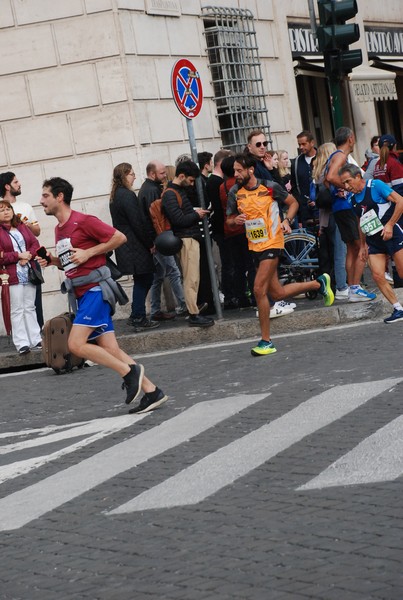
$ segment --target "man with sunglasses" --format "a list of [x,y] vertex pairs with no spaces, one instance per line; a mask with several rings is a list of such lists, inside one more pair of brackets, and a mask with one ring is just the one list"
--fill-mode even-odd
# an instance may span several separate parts
[[255,160],[256,165],[255,170],[255,176],[260,179],[271,181],[273,181],[273,177],[268,165],[271,160],[267,158],[267,151],[268,143],[266,136],[262,130],[252,130],[248,136],[248,141],[246,149],[246,154],[251,155]]

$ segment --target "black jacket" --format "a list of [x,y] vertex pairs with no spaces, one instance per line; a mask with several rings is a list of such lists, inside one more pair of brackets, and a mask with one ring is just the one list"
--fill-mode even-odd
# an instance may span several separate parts
[[152,222],[149,211],[150,204],[155,200],[161,198],[163,189],[162,185],[152,180],[147,178],[143,183],[138,193],[138,197],[148,229],[154,240],[156,233],[153,227]]
[[[186,192],[186,189],[171,182],[162,197],[162,207],[171,225],[174,234],[182,238],[193,238],[201,240],[201,233],[198,223],[199,219],[199,215],[195,212]],[[182,201],[182,205],[180,208],[176,194],[170,188],[172,187],[181,195]]]
[[115,250],[116,259],[118,267],[122,274],[139,275],[155,271],[154,264],[150,249],[153,245],[153,239],[148,231],[138,198],[134,192],[124,187],[119,187],[116,191],[114,199],[110,204],[110,210],[113,226],[127,236],[127,242]]

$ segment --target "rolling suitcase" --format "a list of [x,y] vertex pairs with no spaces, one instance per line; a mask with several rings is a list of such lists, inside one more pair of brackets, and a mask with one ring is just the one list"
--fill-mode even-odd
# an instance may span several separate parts
[[69,352],[68,347],[68,338],[72,325],[71,315],[67,312],[50,319],[44,324],[43,329],[42,353],[45,364],[53,369],[58,374],[65,372],[70,373],[74,367],[81,368],[84,366],[85,360],[80,358]]

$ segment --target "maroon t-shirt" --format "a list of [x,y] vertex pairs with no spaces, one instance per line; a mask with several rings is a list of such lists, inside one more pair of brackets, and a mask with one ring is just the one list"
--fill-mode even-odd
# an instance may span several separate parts
[[[108,242],[117,230],[96,217],[91,215],[87,215],[73,210],[67,222],[62,225],[57,225],[55,229],[56,253],[67,278],[73,278],[87,275],[93,270],[106,264],[106,258],[104,254],[94,256],[81,265],[76,265],[71,261],[72,251],[73,248],[78,248],[86,250],[99,244]],[[75,288],[76,297],[82,296],[89,289],[96,285],[93,283]]]

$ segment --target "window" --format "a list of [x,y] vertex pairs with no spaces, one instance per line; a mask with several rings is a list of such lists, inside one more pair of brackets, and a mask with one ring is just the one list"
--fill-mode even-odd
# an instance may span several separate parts
[[252,129],[262,129],[272,145],[260,62],[253,21],[253,15],[248,9],[240,9],[208,6],[202,8],[207,49],[221,135],[224,147],[241,152],[245,146],[248,134]]

